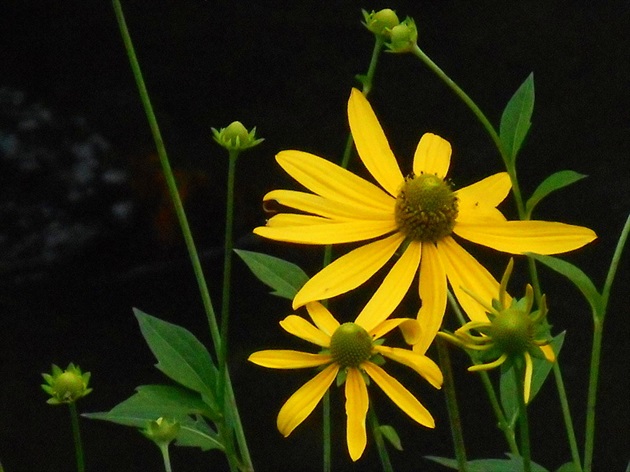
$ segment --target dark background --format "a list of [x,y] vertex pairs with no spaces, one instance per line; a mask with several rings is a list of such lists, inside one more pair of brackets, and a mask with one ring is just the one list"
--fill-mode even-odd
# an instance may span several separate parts
[[[458,82],[496,124],[506,101],[532,70],[536,77],[536,103],[532,130],[520,157],[519,172],[525,196],[550,172],[570,168],[590,177],[546,199],[534,216],[593,227],[600,239],[566,258],[584,269],[601,288],[617,237],[630,207],[628,188],[630,137],[629,3],[622,1],[478,1],[460,0],[395,2],[126,1],[124,1],[128,23],[171,157],[179,178],[216,307],[219,301],[226,156],[211,140],[210,128],[225,126],[235,119],[257,128],[265,143],[239,157],[237,185],[236,247],[282,254],[314,274],[321,252],[312,248],[290,248],[253,238],[250,229],[265,222],[260,200],[268,189],[295,186],[276,166],[272,156],[281,149],[297,148],[338,160],[347,135],[345,105],[356,74],[366,71],[374,39],[360,24],[360,10],[390,7],[417,20],[421,48]],[[0,316],[2,381],[0,388],[0,460],[7,471],[72,471],[74,460],[67,410],[46,405],[40,376],[53,362],[64,367],[71,361],[92,372],[94,392],[80,403],[81,411],[105,411],[132,394],[136,385],[164,382],[131,314],[132,307],[185,326],[210,345],[195,282],[157,170],[152,144],[109,1],[7,1],[0,6],[0,87],[9,98],[2,104],[0,154],[15,145],[28,158],[1,161]],[[287,302],[271,297],[237,260],[230,336],[235,387],[257,470],[321,470],[319,417],[314,414],[286,440],[275,430],[275,416],[285,398],[309,377],[309,373],[270,371],[246,363],[248,354],[261,348],[284,347],[291,342],[276,325],[291,310]],[[454,151],[451,177],[458,188],[502,169],[496,150],[470,111],[414,57],[382,54],[370,99],[394,149],[407,169],[421,133],[434,131],[451,141]],[[628,255],[624,256],[614,288],[605,331],[598,408],[595,471],[622,471],[627,463],[629,447]],[[568,330],[562,361],[579,440],[582,444],[591,316],[575,287],[542,269],[543,286],[549,294],[554,331]],[[442,395],[410,376],[404,379],[439,420],[435,432],[418,428],[377,391],[374,397],[380,418],[389,418],[402,436],[405,453],[391,452],[396,470],[435,470],[423,455],[453,455]],[[130,428],[87,420],[82,421],[88,471],[161,470],[159,450]],[[477,378],[465,372],[466,360],[456,352],[457,379],[470,458],[500,457],[505,448]],[[533,458],[552,470],[570,458],[551,381],[531,406]],[[224,460],[218,453],[175,448],[172,452],[174,470],[223,470]],[[353,465],[346,455],[343,425],[334,429],[335,470],[379,470],[375,447],[370,442],[364,459]],[[498,277],[508,259],[466,244]],[[91,162],[92,177],[76,194],[79,162]],[[341,394],[334,392],[336,413],[343,419]],[[512,291],[518,295],[526,280],[514,279]],[[31,161],[36,149],[36,170],[15,164]],[[507,201],[501,208],[513,218],[513,207]]]

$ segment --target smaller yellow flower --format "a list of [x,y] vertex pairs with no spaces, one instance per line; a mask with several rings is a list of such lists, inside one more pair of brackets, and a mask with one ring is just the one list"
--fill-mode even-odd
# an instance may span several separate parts
[[253,353],[249,358],[251,362],[266,367],[280,369],[292,369],[312,367],[322,367],[321,371],[292,395],[281,408],[277,420],[277,428],[286,437],[307,418],[336,378],[345,383],[347,426],[347,444],[351,459],[356,462],[361,456],[366,446],[367,438],[365,422],[369,405],[366,378],[370,378],[391,398],[393,402],[419,424],[431,428],[436,425],[430,413],[405,387],[379,367],[385,357],[412,368],[436,388],[441,388],[443,378],[439,367],[428,357],[407,349],[383,346],[380,338],[396,327],[400,328],[406,341],[410,344],[416,343],[422,335],[416,320],[406,318],[386,319],[389,313],[379,319],[365,316],[366,309],[351,323],[340,324],[320,302],[311,302],[305,305],[313,324],[301,317],[294,315],[287,316],[280,324],[287,332],[321,347],[322,351],[316,354],[290,350],[266,350]]
[[532,357],[544,358],[550,362],[555,362],[555,354],[550,345],[549,327],[546,322],[547,308],[545,296],[543,295],[540,308],[532,313],[534,297],[532,286],[527,284],[525,297],[519,300],[511,299],[507,293],[506,289],[513,267],[513,260],[511,258],[501,281],[498,299],[493,300],[491,305],[470,292],[469,293],[476,301],[486,309],[489,321],[472,321],[467,323],[452,334],[447,332],[438,332],[439,336],[461,347],[478,353],[477,357],[482,363],[468,367],[469,371],[491,370],[505,363],[517,363],[524,367],[523,396],[525,403],[530,401],[533,370]]

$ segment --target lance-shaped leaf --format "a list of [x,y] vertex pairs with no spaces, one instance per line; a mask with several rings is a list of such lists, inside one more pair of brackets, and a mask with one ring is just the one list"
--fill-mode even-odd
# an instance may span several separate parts
[[[523,471],[523,462],[522,458],[508,453],[509,459],[483,459],[468,461],[466,464],[468,472],[502,472]],[[432,456],[424,456],[428,459],[452,469],[459,470],[458,462],[455,459]],[[548,470],[538,464],[531,462],[531,472],[548,472]]]
[[503,148],[506,153],[511,165],[514,165],[515,159],[523,143],[531,125],[531,119],[533,112],[535,95],[534,90],[534,82],[533,73],[531,73],[510,99],[503,112],[500,124],[500,138]]
[[308,281],[308,277],[301,268],[294,264],[285,260],[272,256],[256,252],[241,250],[234,250],[259,280],[273,289],[272,294],[287,299],[292,300],[303,285]]
[[555,173],[546,178],[536,189],[530,198],[526,201],[526,213],[528,218],[530,217],[536,205],[544,198],[551,193],[557,190],[570,185],[588,176],[569,170],[564,170]]

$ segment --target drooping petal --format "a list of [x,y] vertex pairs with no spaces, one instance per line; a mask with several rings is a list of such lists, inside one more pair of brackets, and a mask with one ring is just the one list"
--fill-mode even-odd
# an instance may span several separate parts
[[551,362],[555,362],[556,358],[555,352],[550,344],[549,344],[538,347],[540,348],[540,349],[543,353],[547,361]]
[[523,396],[524,394],[524,400],[525,404],[529,403],[531,391],[531,384],[533,372],[533,366],[532,359],[528,351],[524,352],[525,364],[525,373],[523,381],[524,389]]
[[545,255],[563,253],[577,249],[596,239],[596,234],[591,230],[584,227],[555,222],[539,221],[503,221],[505,222],[461,223],[457,223],[453,231],[459,236],[473,242],[501,251],[513,254],[521,254],[525,252],[532,252]]
[[414,346],[419,340],[421,335],[421,329],[417,320],[409,318],[394,318],[392,319],[386,319],[368,332],[374,340],[381,338],[395,328],[400,328],[406,343]]
[[447,298],[446,294],[447,290],[447,285],[446,274],[436,247],[433,243],[423,243],[423,253],[420,268],[419,289],[419,293],[422,304],[417,317],[421,327],[421,338],[419,342],[414,345],[414,351],[420,354],[424,354],[432,343],[442,323],[446,308]]
[[273,190],[265,195],[263,199],[265,201],[275,200],[282,205],[316,215],[339,220],[353,220],[360,219],[367,220],[371,219],[382,220],[387,220],[391,219],[394,212],[395,200],[392,198],[392,208],[387,211],[370,206],[360,206],[354,203],[351,205],[331,200],[314,194],[290,190]]
[[[464,291],[462,287],[475,294],[481,299],[491,302],[493,298],[497,298],[499,293],[499,284],[489,272],[472,256],[466,251],[451,237],[447,237],[438,242],[438,250],[451,286],[460,304],[470,319],[474,321],[488,322],[488,318],[485,310],[480,304]],[[511,300],[508,296],[505,302],[509,304]]]
[[291,350],[264,350],[253,353],[249,356],[248,360],[258,365],[269,368],[282,369],[293,369],[313,367],[327,364],[333,361],[330,355],[308,353]]
[[330,336],[318,329],[306,320],[305,319],[295,315],[290,315],[280,322],[281,327],[291,334],[310,342],[323,347],[330,347]]
[[507,172],[501,172],[493,175],[473,184],[458,190],[455,193],[458,199],[458,211],[457,222],[461,222],[478,223],[486,221],[505,221],[505,216],[495,207],[505,199],[511,187],[511,183]]
[[449,142],[437,135],[430,133],[425,133],[421,138],[419,142],[414,156],[413,165],[413,171],[415,175],[419,175],[423,173],[428,174],[434,174],[442,179],[446,177],[450,164],[450,159],[452,150]]
[[372,108],[361,92],[353,88],[348,104],[348,115],[351,132],[359,155],[365,166],[383,188],[393,196],[396,197],[404,179],[394,155]]
[[407,292],[417,272],[420,263],[421,247],[420,243],[413,241],[408,246],[402,255],[394,265],[369,301],[354,321],[369,332],[377,325],[387,318],[399,304]]
[[346,292],[355,288],[365,282],[389,260],[405,238],[401,233],[396,233],[388,237],[366,244],[352,251],[337,259],[314,276],[300,289],[293,301],[294,309],[311,301],[327,299]]
[[378,366],[370,362],[365,362],[362,366],[365,371],[368,375],[390,398],[394,403],[413,419],[424,426],[431,428],[435,427],[434,419],[427,409],[403,386],[395,379]]
[[345,386],[347,425],[347,444],[351,459],[355,461],[359,459],[365,450],[367,438],[365,422],[369,404],[369,399],[366,384],[360,372],[355,368],[350,368],[347,372],[347,376]]
[[425,379],[434,387],[440,389],[443,382],[443,375],[436,363],[426,356],[410,350],[385,346],[374,346],[374,350],[382,355],[413,369]]
[[270,239],[287,242],[307,244],[334,244],[361,241],[382,236],[396,230],[397,226],[393,218],[389,221],[385,220],[359,220],[339,222],[334,220],[329,220],[308,215],[291,215],[290,220],[298,222],[298,224],[291,226],[285,224],[288,214],[278,214],[270,219],[266,226],[254,228],[254,234]]
[[323,158],[302,151],[290,150],[281,152],[275,157],[280,166],[296,180],[310,190],[319,195],[328,199],[341,202],[350,205],[357,205],[361,207],[371,207],[386,211],[390,208],[392,198],[375,185],[343,168]]
[[292,395],[282,407],[277,418],[277,427],[281,434],[286,437],[302,422],[307,418],[319,402],[334,380],[340,367],[336,364],[331,364],[305,384]]
[[311,302],[306,304],[307,311],[312,320],[318,328],[329,336],[331,336],[339,326],[339,323],[325,306],[318,302]]

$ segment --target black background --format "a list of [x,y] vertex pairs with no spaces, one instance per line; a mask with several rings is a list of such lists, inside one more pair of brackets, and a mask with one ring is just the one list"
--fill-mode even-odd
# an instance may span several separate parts
[[[225,126],[235,119],[256,127],[266,142],[239,158],[237,184],[237,247],[285,255],[315,273],[319,250],[291,248],[253,238],[250,229],[265,222],[260,200],[267,190],[295,185],[276,167],[273,157],[278,150],[296,148],[339,160],[347,132],[345,105],[355,74],[365,72],[374,40],[360,24],[360,10],[390,7],[417,20],[420,47],[469,93],[495,124],[512,92],[534,70],[537,94],[533,126],[518,165],[525,196],[549,173],[570,168],[590,177],[546,200],[534,216],[592,227],[600,239],[566,258],[584,269],[601,288],[615,243],[630,206],[628,187],[630,140],[629,4],[624,1],[453,1],[378,2],[124,1],[128,23],[172,161],[182,176],[199,176],[187,204],[214,300],[218,307],[226,156],[211,140],[210,127]],[[210,345],[195,282],[176,232],[161,237],[147,229],[155,208],[139,200],[137,223],[84,248],[31,280],[4,280],[0,292],[1,372],[0,397],[0,460],[7,471],[72,471],[74,462],[67,410],[46,406],[39,373],[72,361],[92,372],[94,392],[79,404],[82,411],[105,411],[130,395],[136,385],[163,382],[131,312],[131,306],[186,327]],[[109,1],[7,1],[0,8],[0,86],[14,87],[61,114],[85,116],[92,127],[113,143],[113,154],[125,162],[146,162],[153,147]],[[308,378],[308,373],[268,371],[246,363],[247,354],[262,348],[289,346],[276,323],[291,310],[287,302],[271,297],[237,260],[230,336],[235,387],[257,470],[320,470],[319,420],[316,414],[284,440],[275,428],[275,416],[285,398]],[[454,153],[450,176],[458,188],[502,169],[496,150],[469,110],[414,57],[382,54],[370,99],[395,151],[407,168],[420,135],[430,130],[451,141]],[[628,462],[628,254],[621,263],[611,301],[604,340],[597,423],[595,471],[621,471]],[[549,294],[554,331],[568,330],[562,358],[580,444],[583,437],[587,371],[590,346],[590,313],[574,286],[543,269],[543,286]],[[403,438],[404,453],[391,452],[396,470],[434,470],[423,455],[452,455],[442,395],[419,383],[411,387],[439,420],[435,432],[418,428],[377,391],[374,398],[381,417],[389,417]],[[132,429],[84,419],[83,426],[88,471],[161,470],[159,451]],[[456,352],[457,379],[470,458],[499,457],[505,448],[476,378],[465,372],[466,361]],[[533,458],[552,470],[570,458],[551,381],[531,407]],[[224,459],[217,453],[175,448],[172,453],[174,470],[223,470]],[[371,442],[364,458],[353,465],[346,455],[343,422],[334,430],[335,470],[378,470],[378,460]],[[487,250],[466,246],[499,276],[506,261]],[[336,414],[343,419],[341,394],[334,393]],[[514,280],[513,292],[518,294],[526,280]],[[516,217],[508,202],[501,206],[510,217]]]

